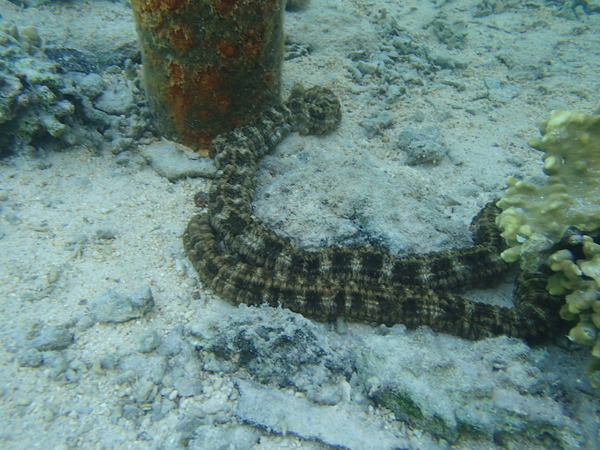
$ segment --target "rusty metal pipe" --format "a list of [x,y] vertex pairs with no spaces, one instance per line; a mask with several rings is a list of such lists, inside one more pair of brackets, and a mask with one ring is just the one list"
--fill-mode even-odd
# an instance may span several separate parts
[[280,100],[281,72],[283,53],[283,0],[131,0],[137,31],[142,52],[144,82],[147,98],[156,118],[158,127],[164,136],[203,152],[207,150],[213,138],[219,134],[248,123],[262,111]]

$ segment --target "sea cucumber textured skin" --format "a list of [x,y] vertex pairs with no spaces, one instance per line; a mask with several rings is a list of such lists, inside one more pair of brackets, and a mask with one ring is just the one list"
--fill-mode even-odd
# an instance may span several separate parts
[[554,335],[561,322],[558,313],[561,300],[548,294],[545,288],[547,277],[539,274],[519,277],[514,308],[499,307],[467,300],[458,296],[456,292],[497,278],[511,267],[498,256],[505,247],[494,221],[499,211],[491,202],[476,216],[471,227],[475,244],[464,248],[396,257],[381,249],[369,247],[335,247],[312,251],[296,247],[287,239],[276,234],[253,214],[251,204],[254,193],[257,162],[293,130],[304,134],[325,134],[335,129],[341,119],[341,105],[331,90],[317,87],[306,90],[297,85],[287,102],[265,112],[254,123],[218,137],[213,141],[212,153],[219,172],[209,192],[208,212],[193,216],[183,235],[184,248],[190,260],[205,282],[224,298],[237,304],[282,306],[317,320],[329,321],[341,316],[353,320],[388,324],[403,323],[411,329],[424,324],[435,330],[470,339],[476,339],[505,334],[538,343]]

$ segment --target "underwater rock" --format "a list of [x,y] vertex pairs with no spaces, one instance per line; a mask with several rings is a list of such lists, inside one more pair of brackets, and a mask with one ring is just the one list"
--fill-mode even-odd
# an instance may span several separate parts
[[18,5],[23,5],[27,7],[35,7],[50,3],[53,0],[9,0],[10,2],[15,4]]
[[397,144],[397,148],[406,154],[406,164],[410,165],[431,164],[435,165],[439,164],[448,153],[448,149],[441,140],[440,133],[438,129],[432,126],[430,126],[421,130],[417,130],[409,127],[401,131],[398,137]]
[[131,108],[135,105],[134,101],[133,92],[129,83],[125,80],[116,80],[118,81],[102,92],[94,102],[94,106],[98,109],[112,115],[124,115],[128,113]]
[[360,122],[360,126],[365,129],[368,138],[372,138],[383,133],[384,130],[390,128],[393,124],[394,120],[391,114],[385,111],[374,113],[368,118]]
[[150,287],[145,286],[130,295],[125,295],[114,292],[116,291],[109,290],[91,302],[89,306],[90,312],[96,321],[101,322],[124,322],[135,318],[139,318],[150,312],[154,306],[153,296]]
[[482,17],[494,14],[499,14],[513,8],[518,7],[520,2],[515,0],[482,0],[479,4],[475,6],[474,17]]
[[160,175],[172,181],[190,177],[191,178],[201,177],[214,178],[217,171],[216,167],[211,159],[201,157],[196,153],[191,152],[190,149],[180,144],[166,140],[151,144],[142,150],[141,154],[149,163],[152,168]]
[[308,43],[298,42],[292,41],[289,36],[286,36],[284,58],[285,61],[291,60],[297,58],[305,57],[311,54],[314,50],[312,44]]
[[43,354],[35,349],[29,349],[19,353],[17,361],[20,367],[38,367],[42,365],[43,361]]
[[323,443],[328,447],[366,449],[371,448],[386,449],[409,448],[409,442],[395,435],[391,430],[383,429],[369,421],[351,414],[342,408],[330,408],[317,406],[303,398],[284,391],[265,387],[240,379],[236,383],[240,393],[240,400],[235,414],[244,422],[260,428],[264,428],[283,434],[290,432],[310,441],[314,440]]
[[31,143],[35,136],[42,134],[63,140],[70,141],[72,136],[65,121],[74,111],[73,105],[58,93],[58,88],[62,87],[62,82],[57,72],[54,64],[28,54],[19,42],[3,31],[0,31],[0,52],[4,60],[0,63],[0,89],[2,93],[0,100],[0,143],[5,151],[16,148],[23,148]]
[[600,12],[600,0],[584,0],[581,2],[584,9],[587,13],[598,12]]
[[[396,336],[392,339],[387,336],[374,335],[366,337],[357,362],[357,372],[371,398],[394,412],[397,418],[424,429],[453,443],[466,436],[492,439],[499,434],[508,433],[518,437],[522,446],[536,446],[545,441],[569,448],[579,447],[582,439],[578,430],[578,424],[570,418],[566,403],[560,401],[562,394],[553,373],[545,373],[535,366],[544,356],[544,351],[531,350],[526,344],[504,337],[482,340],[466,346],[460,341],[431,333],[420,329],[417,336]],[[421,345],[440,349],[437,353],[422,353]]]
[[434,35],[438,38],[438,40],[446,45],[450,49],[462,49],[466,47],[467,29],[467,23],[461,20],[458,20],[451,22],[447,20],[441,15],[433,21],[430,26],[432,27]]
[[188,339],[197,349],[215,355],[217,368],[229,371],[243,368],[258,382],[282,387],[292,386],[300,391],[307,392],[310,398],[321,399],[326,403],[342,399],[331,392],[330,383],[336,384],[338,380],[348,378],[353,369],[353,357],[349,350],[330,342],[315,328],[318,326],[299,315],[286,310],[277,310],[276,314],[269,313],[269,320],[264,320],[264,308],[241,307],[226,318],[222,318],[218,323],[198,321],[187,328]]
[[42,330],[38,336],[30,341],[29,340],[29,345],[39,351],[63,350],[72,344],[73,340],[73,333],[64,327],[58,326],[48,326]]
[[203,389],[203,386],[201,381],[193,379],[189,379],[183,376],[173,381],[173,386],[177,391],[178,395],[182,397],[188,397],[197,395],[202,393]]
[[[134,82],[129,80],[118,83],[124,77],[118,67],[102,75],[87,73],[99,68],[94,55],[77,50],[43,44],[34,27],[18,27],[0,18],[0,138],[0,157],[17,152],[34,151],[40,148],[50,150],[61,150],[76,145],[97,149],[107,139],[101,139],[100,133],[109,138],[124,137],[138,138],[153,128],[145,123],[143,106],[144,98]],[[115,93],[105,90],[108,85],[120,87]],[[129,70],[134,65],[129,60]]]
[[144,332],[139,336],[138,345],[138,351],[141,353],[149,353],[153,351],[160,345],[161,341],[160,337],[155,330],[148,330]]
[[48,374],[50,378],[56,380],[63,379],[68,369],[68,362],[67,358],[63,352],[51,351],[43,352],[43,358],[44,366],[48,369]]
[[[385,98],[386,103],[392,104],[405,95],[411,87],[420,89],[436,79],[436,74],[443,70],[446,80],[455,78],[460,81],[460,74],[454,76],[454,72],[467,67],[467,63],[460,59],[435,50],[426,46],[407,33],[406,29],[400,25],[392,15],[388,15],[382,18],[381,29],[381,42],[376,51],[358,48],[347,55],[349,60],[348,69],[353,80],[362,85],[370,85],[374,96]],[[440,38],[448,40],[448,45],[459,47],[464,44],[463,39],[467,36],[455,32],[460,24],[449,25],[444,21],[438,20],[432,24]],[[459,82],[447,82],[439,80],[443,83],[453,87],[460,91],[465,89],[464,84]]]
[[99,69],[98,61],[96,56],[88,52],[82,51],[72,48],[53,46],[48,46],[44,48],[45,55],[60,65],[61,70],[68,72],[75,72],[88,73],[96,71]]

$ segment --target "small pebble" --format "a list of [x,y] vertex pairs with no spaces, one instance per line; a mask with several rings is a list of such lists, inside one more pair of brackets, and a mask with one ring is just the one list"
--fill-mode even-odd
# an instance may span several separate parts
[[201,394],[203,390],[202,382],[198,380],[190,379],[180,378],[175,380],[173,384],[179,396],[184,397],[190,397],[196,395]]
[[185,264],[178,258],[176,258],[174,262],[175,271],[179,277],[185,277],[187,272]]
[[184,435],[193,435],[196,429],[202,425],[202,420],[198,418],[192,418],[187,420],[183,420],[175,429]]
[[384,111],[384,112],[375,113],[370,117],[360,122],[360,126],[364,128],[367,134],[367,137],[372,138],[378,135],[381,135],[383,131],[393,125],[393,117],[389,113]]
[[143,414],[143,412],[139,407],[131,405],[124,405],[122,411],[122,417],[129,420],[133,421],[135,423],[138,421]]
[[71,369],[67,369],[65,372],[65,378],[68,382],[73,383],[77,382],[80,378],[80,375],[75,371]]
[[41,414],[42,420],[43,420],[48,423],[52,422],[55,419],[56,415],[52,410],[48,408],[44,408],[41,412]]
[[160,337],[155,330],[147,330],[140,335],[138,343],[138,351],[141,353],[149,353],[153,351],[160,345],[161,341]]
[[397,144],[398,149],[406,154],[406,163],[409,165],[432,164],[439,164],[448,152],[448,149],[441,140],[439,131],[434,127],[427,127],[421,130],[416,130],[412,128],[406,128],[402,130],[398,137]]
[[69,363],[69,367],[73,370],[77,372],[86,372],[87,370],[87,366],[82,361],[78,359],[74,359]]
[[136,390],[134,394],[134,399],[136,403],[140,403],[151,402],[156,394],[157,390],[156,386],[150,381],[145,381],[147,382],[141,384]]
[[68,363],[65,357],[62,353],[53,351],[48,351],[43,353],[43,358],[44,364],[50,368],[49,375],[52,379],[57,379],[63,375],[67,371],[68,367]]
[[68,347],[73,341],[73,334],[68,330],[63,327],[57,326],[49,326],[42,330],[39,336],[31,340],[29,343],[32,347],[40,351],[62,350]]
[[212,160],[207,158],[197,159],[192,158],[191,152],[185,146],[164,140],[163,141],[151,144],[144,149],[141,154],[149,163],[152,168],[160,175],[172,181],[187,178],[205,177],[212,178],[215,176],[217,170]]
[[360,72],[366,75],[370,75],[374,74],[378,72],[379,68],[377,64],[369,63],[364,61],[360,61],[357,63],[357,67]]
[[19,354],[17,359],[19,366],[24,367],[37,367],[41,366],[43,362],[43,358],[42,353],[35,349],[29,349],[24,351]]
[[101,369],[106,370],[112,370],[116,368],[118,364],[119,360],[119,359],[118,355],[114,354],[108,354],[110,355],[105,355],[99,358],[99,364]]
[[117,235],[117,234],[116,230],[103,228],[104,229],[98,229],[96,232],[96,237],[101,240],[112,240],[116,239]]
[[342,401],[345,393],[341,384],[327,383],[321,386],[314,386],[307,391],[307,398],[311,401],[315,403],[327,406],[332,406],[336,405]]
[[109,290],[94,300],[89,305],[91,314],[97,322],[124,322],[135,318],[139,318],[143,316],[153,309],[154,305],[153,295],[149,286],[144,286],[128,296]]

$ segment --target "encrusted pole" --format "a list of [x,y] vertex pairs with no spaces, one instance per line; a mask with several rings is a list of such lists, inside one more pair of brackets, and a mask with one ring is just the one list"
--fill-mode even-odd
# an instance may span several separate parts
[[248,123],[263,110],[279,101],[283,45],[283,0],[131,0],[138,35],[142,50],[143,75],[147,98],[154,113],[159,129],[165,136],[205,153],[215,135]]

